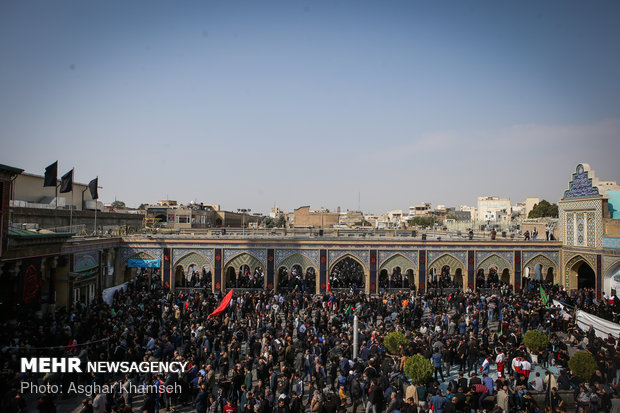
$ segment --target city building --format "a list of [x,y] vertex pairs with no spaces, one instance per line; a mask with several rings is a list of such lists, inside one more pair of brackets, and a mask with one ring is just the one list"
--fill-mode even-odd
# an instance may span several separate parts
[[409,208],[409,217],[411,218],[417,216],[422,216],[428,214],[428,213],[431,209],[431,203],[424,203],[419,205],[411,206]]
[[512,211],[510,199],[493,196],[479,196],[477,199],[477,220],[485,222],[495,222],[500,220],[500,217],[506,214],[511,215]]
[[293,228],[314,228],[321,229],[333,227],[334,225],[338,225],[340,216],[340,212],[331,212],[327,209],[323,208],[317,211],[310,211],[310,206],[303,206],[294,210]]

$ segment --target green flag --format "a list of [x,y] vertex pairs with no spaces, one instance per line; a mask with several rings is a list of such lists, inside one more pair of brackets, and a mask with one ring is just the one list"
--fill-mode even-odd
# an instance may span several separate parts
[[548,298],[546,292],[543,288],[542,286],[539,287],[540,291],[540,295],[542,302],[546,305],[548,301]]

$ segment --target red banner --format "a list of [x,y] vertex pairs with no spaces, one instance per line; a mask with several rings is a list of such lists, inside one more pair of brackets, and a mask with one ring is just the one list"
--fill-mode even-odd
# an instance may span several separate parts
[[233,293],[233,289],[231,289],[223,299],[219,306],[208,316],[208,318],[217,316],[224,312],[228,306],[232,298]]

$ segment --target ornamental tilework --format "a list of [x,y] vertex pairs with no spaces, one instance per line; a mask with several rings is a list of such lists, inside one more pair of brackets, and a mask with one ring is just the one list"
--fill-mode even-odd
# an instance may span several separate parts
[[595,241],[595,215],[593,212],[589,212],[588,214],[587,212],[587,245],[591,247],[594,247]]
[[304,255],[299,253],[294,253],[281,260],[275,268],[278,269],[282,267],[286,268],[290,271],[295,265],[299,265],[302,269],[304,271],[311,267],[316,270],[318,269],[318,265]]
[[453,256],[458,260],[466,267],[466,260],[467,251],[429,251],[427,254],[427,262],[431,263],[443,255],[447,253]]
[[506,267],[511,271],[511,266],[509,262],[508,262],[503,258],[496,254],[492,254],[486,258],[478,264],[476,268],[476,273],[480,269],[484,269],[486,274],[491,267],[496,267],[500,274]]
[[582,245],[585,240],[586,229],[584,221],[584,225],[583,229],[584,239],[581,244],[573,236],[575,229],[579,230],[577,220],[581,215],[581,219],[585,221],[583,213],[594,213],[594,248],[602,248],[603,227],[602,216],[602,198],[595,199],[560,201],[558,205],[560,219],[559,223],[562,240],[565,245]]
[[574,245],[574,218],[575,214],[571,213],[567,214],[566,235],[566,243],[570,245]]
[[319,251],[317,250],[298,249],[292,250],[294,249],[289,249],[283,250],[277,249],[275,252],[276,267],[279,267],[281,262],[287,257],[297,253],[303,255],[315,264],[316,268],[318,268],[319,260]]
[[620,257],[616,257],[604,255],[602,257],[602,271],[603,275],[606,275],[609,270],[615,265],[620,263]]
[[512,267],[513,260],[514,256],[514,251],[476,251],[476,263],[482,263],[484,260],[493,255],[496,255],[502,258],[509,264],[508,267]]
[[428,268],[429,273],[434,269],[436,273],[440,273],[444,266],[450,266],[450,271],[453,275],[457,269],[461,269],[463,275],[466,270],[465,264],[450,254],[445,253],[445,254],[431,262]]
[[555,266],[559,266],[559,252],[555,251],[523,251],[523,262],[526,263],[535,257],[540,255],[545,257],[551,261]]
[[349,250],[328,250],[328,258],[330,266],[331,266],[340,258],[345,255],[351,255],[357,257],[363,264],[366,269],[368,268],[369,255],[369,251]]
[[253,256],[260,261],[264,265],[267,261],[267,254],[266,250],[262,249],[224,249],[223,256],[224,264],[227,265],[230,260],[234,257],[241,254],[245,253]]
[[192,265],[195,265],[200,268],[207,268],[211,269],[212,265],[204,256],[195,252],[190,252],[182,257],[175,263],[174,268],[181,266],[186,270]]
[[162,249],[156,248],[128,248],[121,248],[121,260],[124,265],[128,260],[130,258],[140,253],[143,253],[155,259],[162,259]]
[[176,248],[172,250],[173,263],[175,268],[178,264],[178,261],[190,253],[194,253],[203,257],[203,259],[211,263],[213,262],[214,258],[214,253],[213,249],[198,249],[194,248],[190,249],[179,248],[179,249]]
[[394,251],[386,250],[388,251],[379,250],[379,267],[381,267],[385,261],[386,261],[396,254],[399,254],[408,259],[413,263],[415,267],[417,267],[418,259],[418,251]]
[[388,273],[392,273],[395,267],[400,267],[402,273],[410,269],[414,271],[414,274],[417,266],[417,262],[414,262],[404,256],[400,254],[394,254],[380,265],[379,271],[387,269]]
[[593,179],[590,175],[590,171],[585,168],[581,163],[576,167],[576,172],[572,174],[572,179],[569,185],[569,189],[564,192],[563,200],[576,198],[593,197],[600,196],[598,186],[593,185]]
[[596,272],[596,255],[592,254],[587,254],[579,253],[572,255],[567,261],[567,265],[566,263],[564,272],[565,280],[565,287],[569,289],[569,282],[572,268],[577,262],[581,260],[585,260],[591,267]]
[[585,233],[584,228],[585,230],[585,226],[584,221],[585,223],[584,216],[586,214],[577,214],[576,220],[577,234],[577,240],[576,244],[579,245],[584,245]]

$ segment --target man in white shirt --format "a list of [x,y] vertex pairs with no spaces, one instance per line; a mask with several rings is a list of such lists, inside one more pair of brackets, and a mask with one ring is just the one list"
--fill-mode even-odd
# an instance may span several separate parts
[[529,379],[529,377],[531,369],[531,363],[525,359],[524,358],[521,362],[521,369],[526,379]]
[[544,390],[543,380],[542,379],[539,372],[536,372],[535,377],[530,383],[531,388],[535,391],[538,392],[543,392]]

